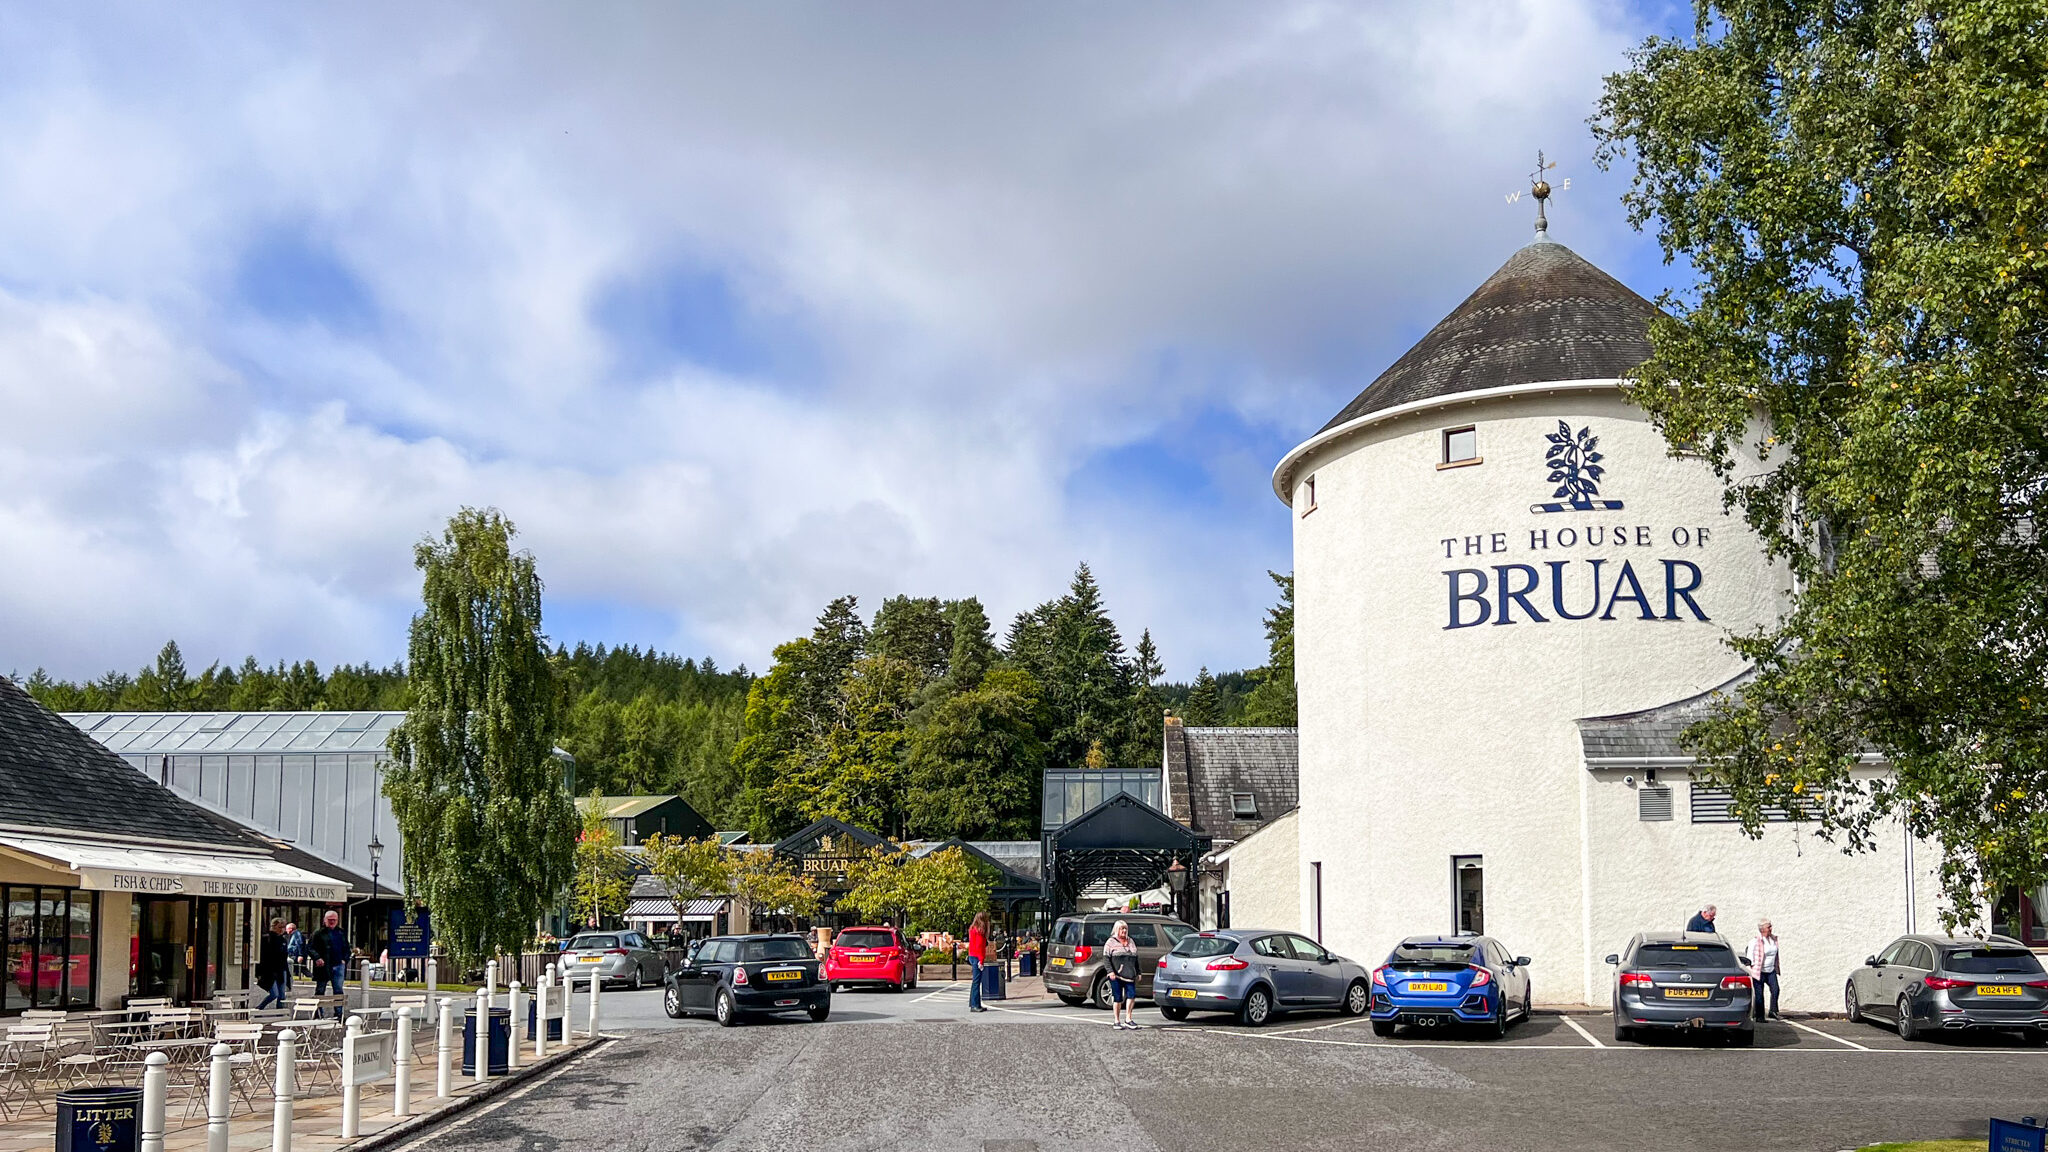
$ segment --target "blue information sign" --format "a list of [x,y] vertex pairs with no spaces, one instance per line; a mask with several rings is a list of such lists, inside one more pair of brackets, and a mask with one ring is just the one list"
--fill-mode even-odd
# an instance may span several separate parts
[[2048,1152],[2048,1129],[2032,1123],[2011,1121],[1994,1118],[1989,1121],[1989,1152]]
[[429,911],[423,909],[395,909],[390,912],[389,955],[393,958],[426,958],[430,953],[432,934]]

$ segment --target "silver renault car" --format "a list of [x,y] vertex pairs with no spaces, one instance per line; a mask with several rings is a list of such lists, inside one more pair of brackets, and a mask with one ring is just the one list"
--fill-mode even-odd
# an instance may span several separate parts
[[1244,1026],[1259,1027],[1277,1012],[1310,1009],[1333,1009],[1352,1016],[1363,1015],[1370,1007],[1369,971],[1362,965],[1328,951],[1315,942],[1297,933],[1260,929],[1216,929],[1186,936],[1157,963],[1152,986],[1152,1000],[1167,1020],[1183,1020],[1193,1011],[1233,1013]]

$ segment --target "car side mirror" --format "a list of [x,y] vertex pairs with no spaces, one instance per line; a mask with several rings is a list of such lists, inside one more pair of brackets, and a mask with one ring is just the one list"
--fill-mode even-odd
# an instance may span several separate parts
[[1521,967],[1529,966],[1532,962],[1531,958],[1526,956],[1518,956],[1515,961],[1516,966]]
[[1618,966],[1620,958],[1618,954],[1608,954],[1605,958],[1605,963]]
[[1337,958],[1328,954],[1324,954],[1319,959],[1319,964],[1332,964],[1336,962]]
[[1884,966],[1884,961],[1874,956],[1866,957],[1865,965],[1869,967],[1880,967]]

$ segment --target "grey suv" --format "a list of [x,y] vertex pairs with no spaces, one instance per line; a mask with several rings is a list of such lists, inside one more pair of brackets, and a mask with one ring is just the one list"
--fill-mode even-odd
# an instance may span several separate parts
[[1109,979],[1103,964],[1102,948],[1112,936],[1115,922],[1124,920],[1139,951],[1137,996],[1140,1001],[1152,996],[1152,979],[1159,960],[1186,936],[1196,932],[1192,926],[1164,914],[1133,912],[1079,914],[1056,921],[1046,941],[1045,986],[1067,1004],[1077,1006],[1092,999],[1099,1008],[1110,1005]]
[[1635,1039],[1643,1032],[1656,1029],[1680,1029],[1707,1036],[1718,1035],[1741,1047],[1754,1044],[1754,1028],[1750,1017],[1753,993],[1752,976],[1740,965],[1726,940],[1717,933],[1668,932],[1638,933],[1624,953],[1607,955],[1606,962],[1616,968],[1613,996],[1614,1036],[1619,1042]]
[[2018,940],[2000,936],[1977,938],[1917,935],[1900,938],[1850,974],[1845,991],[1845,1007],[1850,1021],[1873,1019],[1894,1023],[1901,1039],[1912,1041],[1933,1030],[1999,1030],[2017,1032],[2030,1044],[2048,1044],[2048,975],[2037,956]]

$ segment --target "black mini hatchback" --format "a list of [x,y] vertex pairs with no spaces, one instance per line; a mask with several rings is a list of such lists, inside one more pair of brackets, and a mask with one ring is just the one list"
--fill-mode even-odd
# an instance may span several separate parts
[[804,1012],[814,1021],[824,1021],[830,1013],[831,989],[822,979],[807,937],[795,935],[742,935],[715,937],[702,941],[683,965],[667,976],[663,1008],[671,1018],[708,1013],[723,1026],[735,1026],[745,1015]]

